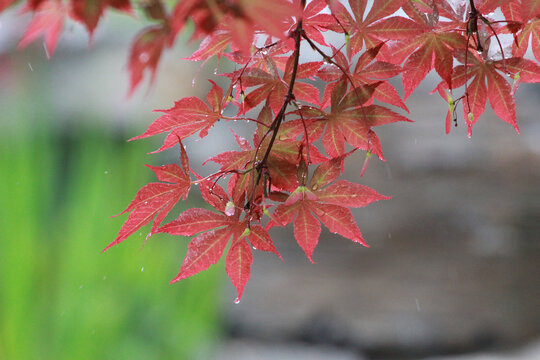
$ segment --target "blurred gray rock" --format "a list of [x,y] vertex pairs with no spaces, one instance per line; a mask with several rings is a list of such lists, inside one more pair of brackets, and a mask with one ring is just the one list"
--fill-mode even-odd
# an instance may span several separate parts
[[214,360],[251,360],[255,359],[260,360],[330,360],[362,360],[364,358],[351,352],[341,349],[324,346],[309,345],[298,343],[278,343],[268,344],[251,341],[231,341],[218,348],[215,354],[211,359]]
[[457,353],[502,347],[518,346],[540,335],[540,164],[538,114],[540,110],[538,87],[520,87],[517,100],[518,116],[523,136],[518,136],[512,128],[487,110],[474,129],[472,139],[467,139],[465,126],[461,123],[448,136],[444,132],[445,103],[436,96],[424,96],[436,83],[427,81],[407,102],[414,123],[395,124],[378,129],[387,162],[372,161],[364,179],[357,178],[363,161],[361,155],[349,160],[345,178],[370,186],[394,198],[355,211],[359,226],[371,248],[367,249],[324,231],[314,255],[315,265],[310,264],[296,244],[291,229],[272,231],[276,244],[284,259],[283,263],[273,255],[256,252],[251,278],[240,305],[224,305],[232,335],[267,341],[303,340],[316,344],[345,345],[377,358],[419,357],[434,354]]

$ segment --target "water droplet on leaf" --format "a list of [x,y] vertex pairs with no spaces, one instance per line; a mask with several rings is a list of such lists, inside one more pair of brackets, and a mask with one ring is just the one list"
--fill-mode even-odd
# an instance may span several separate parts
[[141,63],[145,63],[149,61],[150,57],[148,53],[146,52],[142,52],[139,56],[139,58],[138,58]]
[[229,216],[233,216],[235,212],[235,206],[233,202],[229,201],[230,202],[227,202],[225,210],[225,215]]

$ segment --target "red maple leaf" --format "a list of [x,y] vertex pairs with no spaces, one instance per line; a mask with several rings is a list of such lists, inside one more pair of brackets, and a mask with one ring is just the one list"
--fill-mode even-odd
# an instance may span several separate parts
[[[332,158],[345,154],[345,142],[356,148],[372,152],[384,160],[379,140],[372,128],[373,127],[400,121],[410,121],[410,120],[388,109],[378,105],[361,106],[369,100],[378,84],[364,85],[348,90],[347,80],[343,78],[332,86],[328,85],[325,98],[329,98],[330,107],[323,110],[304,106],[298,112],[305,119],[309,119],[307,126],[311,143],[319,138],[314,134],[322,134],[322,142],[327,155]],[[325,129],[323,134],[322,129]]]
[[204,137],[208,134],[208,130],[221,118],[221,100],[215,100],[222,98],[223,94],[222,90],[213,82],[213,87],[208,96],[208,102],[214,107],[211,108],[202,100],[197,97],[187,97],[175,102],[174,106],[167,110],[156,110],[165,114],[160,117],[153,122],[144,133],[131,139],[129,141],[151,136],[172,130],[172,132],[167,138],[163,147],[157,151],[160,151],[175,145],[179,141],[200,131],[200,138]]
[[331,27],[332,30],[340,32],[345,31],[350,35],[350,42],[347,50],[350,57],[361,51],[365,42],[366,48],[372,48],[378,45],[381,40],[400,39],[406,39],[421,34],[423,30],[421,26],[415,22],[402,16],[396,16],[388,17],[398,11],[406,0],[379,0],[366,15],[364,14],[367,6],[367,0],[348,0],[353,15],[337,0],[329,0],[329,7],[340,23]]
[[14,0],[0,0],[0,12],[7,8],[9,6],[16,1]]
[[[28,26],[23,36],[18,45],[19,49],[25,47],[43,34],[45,38],[45,45],[48,57],[52,56],[56,48],[59,37],[63,28],[64,20],[67,14],[67,9],[63,3],[59,0],[47,0],[49,1],[40,2],[38,6],[35,10],[34,16],[31,22]],[[26,11],[29,11],[31,8],[27,6]]]
[[188,251],[178,274],[171,282],[172,283],[191,276],[209,268],[213,264],[218,262],[231,238],[233,238],[225,260],[226,271],[238,293],[236,302],[240,301],[245,286],[250,276],[251,264],[253,260],[252,253],[252,247],[259,250],[272,252],[280,256],[266,230],[261,225],[250,225],[247,219],[240,220],[241,208],[229,200],[223,189],[218,185],[205,180],[200,182],[201,191],[204,197],[219,213],[200,208],[192,208],[185,211],[176,219],[161,227],[156,231],[176,235],[192,236],[199,234],[193,238],[188,246]]
[[[402,70],[400,66],[388,62],[380,61],[373,61],[385,43],[381,43],[374,48],[369,49],[360,56],[357,62],[353,74],[348,74],[357,86],[377,84],[373,93],[374,98],[388,104],[396,106],[409,111],[401,99],[396,89],[386,81],[379,81],[392,78],[398,75]],[[342,69],[349,69],[348,63],[340,52],[336,52],[335,59],[341,66],[341,68],[334,64],[327,64],[319,71],[318,76],[325,81],[334,81],[340,79],[343,75]]]
[[142,81],[145,70],[150,70],[151,74],[151,82],[154,81],[156,71],[162,52],[167,45],[168,47],[170,40],[170,33],[168,27],[160,25],[148,27],[140,32],[136,37],[131,46],[128,63],[128,67],[130,74],[130,82],[129,95],[132,95],[137,86]]
[[192,18],[197,25],[194,37],[199,37],[210,34],[218,28],[228,33],[233,47],[240,50],[245,54],[250,54],[255,33],[261,31],[269,35],[282,39],[287,37],[287,32],[290,26],[290,18],[300,14],[299,6],[286,0],[276,0],[272,1],[262,0],[240,0],[227,2],[211,3],[204,0],[190,0],[178,2],[173,14],[173,28],[176,33],[182,29],[187,19]]
[[145,225],[154,219],[151,231],[148,236],[156,232],[161,223],[179,200],[187,198],[191,183],[189,175],[189,167],[188,158],[182,145],[181,148],[181,160],[183,169],[175,164],[171,164],[158,167],[147,165],[153,171],[160,182],[147,184],[137,192],[135,198],[127,208],[119,215],[130,212],[129,217],[123,225],[114,241],[109,244],[103,251],[123,241],[132,234]]
[[100,19],[103,15],[105,9],[109,6],[125,12],[131,12],[131,5],[129,0],[71,0],[71,14],[74,19],[84,24],[87,28],[90,34],[92,35]]
[[[292,74],[292,61],[290,57],[282,57],[272,58],[268,56],[263,56],[251,66],[226,75],[231,79],[231,83],[238,85],[237,97],[239,102],[244,98],[243,105],[240,112],[245,113],[267,99],[269,104],[275,112],[279,111],[288,88]],[[296,82],[294,89],[295,99],[313,104],[319,104],[319,92],[317,88],[309,83],[301,82]],[[317,74],[317,71],[324,62],[307,62],[299,65],[296,74],[296,79],[310,78]],[[287,59],[283,75],[283,77],[280,76],[277,63],[273,59]],[[246,90],[253,87],[257,87],[249,91]],[[254,67],[258,65],[263,68]]]
[[[478,55],[468,52],[468,66],[460,65],[454,69],[452,84],[453,89],[457,88],[466,84],[466,92],[462,100],[464,118],[468,126],[469,137],[471,135],[472,127],[484,111],[488,99],[496,115],[514,127],[519,134],[519,129],[516,118],[516,114],[514,94],[515,90],[501,74],[507,73],[514,75],[514,81],[531,82],[540,82],[540,67],[532,61],[520,58],[503,59],[495,61],[490,60],[484,61]],[[447,97],[442,90],[449,87],[441,82],[438,86],[439,92],[446,101]],[[447,114],[447,132],[449,129],[451,114]]]
[[284,203],[277,206],[267,227],[270,228],[277,225],[284,226],[294,221],[294,235],[299,245],[304,251],[309,260],[313,263],[312,254],[319,240],[321,229],[320,223],[324,224],[332,233],[336,233],[362,245],[367,246],[349,208],[354,207],[362,207],[379,200],[389,199],[389,197],[379,194],[371,188],[344,180],[335,181],[340,175],[342,168],[343,157],[330,160],[318,166],[314,172],[308,186],[301,185],[294,191]]
[[536,0],[521,0],[521,12],[513,11],[513,20],[519,21],[522,25],[521,31],[517,34],[514,50],[514,55],[518,57],[523,57],[529,46],[529,39],[531,39],[532,51],[537,61],[540,61],[540,1]]

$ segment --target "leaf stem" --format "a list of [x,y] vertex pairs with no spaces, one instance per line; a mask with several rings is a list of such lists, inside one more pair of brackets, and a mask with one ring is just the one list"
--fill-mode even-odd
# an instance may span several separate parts
[[[294,31],[295,44],[293,64],[292,72],[287,94],[286,94],[281,108],[273,120],[269,130],[272,130],[272,136],[270,140],[265,153],[261,161],[256,165],[257,175],[254,184],[254,190],[260,182],[262,175],[262,170],[267,164],[268,159],[278,134],[280,126],[284,118],[287,107],[294,98],[294,86],[296,79],[298,69],[300,52],[300,46],[303,30],[303,18],[300,18]],[[253,191],[247,203],[249,206],[256,191]],[[301,0],[302,12],[307,0]]]

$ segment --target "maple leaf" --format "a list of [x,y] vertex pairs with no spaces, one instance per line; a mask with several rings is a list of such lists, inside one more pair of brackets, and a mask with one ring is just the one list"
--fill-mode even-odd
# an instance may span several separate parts
[[[347,83],[345,79],[341,79],[328,91],[332,94],[325,97],[330,98],[330,111],[303,106],[299,111],[305,119],[312,119],[307,125],[308,131],[318,135],[322,132],[317,127],[325,127],[322,139],[323,146],[326,152],[331,158],[339,156],[345,153],[345,142],[356,148],[372,152],[384,160],[379,141],[375,132],[370,128],[399,121],[411,121],[407,118],[379,105],[361,106],[370,99],[377,84],[359,86],[347,92]],[[318,138],[310,136],[310,141],[314,141]]]
[[[415,19],[422,30],[419,35],[411,39],[391,41],[382,53],[382,58],[394,64],[400,64],[404,62],[402,79],[406,100],[414,90],[431,70],[435,69],[441,78],[451,87],[453,64],[453,52],[459,49],[465,51],[466,39],[460,33],[448,29],[459,28],[462,24],[457,15],[448,5],[447,1],[439,1],[438,4],[431,4],[432,13],[427,16],[417,10],[414,4],[418,5],[418,3],[408,2],[404,5],[404,9],[408,15]],[[438,20],[439,9],[450,19],[449,23]]]
[[156,70],[163,50],[170,40],[170,36],[168,28],[160,25],[148,27],[138,34],[132,44],[128,62],[128,67],[130,74],[130,81],[129,96],[131,96],[138,85],[142,80],[144,73],[147,69],[151,71],[151,82],[154,81]]
[[171,164],[158,167],[147,165],[161,182],[157,183],[149,183],[139,190],[130,205],[119,215],[130,212],[129,217],[123,225],[114,241],[109,244],[103,251],[107,250],[111,247],[123,241],[132,234],[145,225],[154,219],[151,231],[148,236],[154,233],[159,232],[158,227],[175,205],[181,198],[186,199],[190,189],[191,183],[188,172],[189,168],[185,151],[181,146],[181,158],[184,169],[175,164]]
[[130,13],[131,9],[131,5],[129,0],[71,0],[71,12],[72,16],[75,20],[79,21],[85,25],[91,35],[92,35],[99,21],[100,17],[102,17],[106,7],[110,6],[122,11]]
[[357,226],[349,207],[362,207],[379,200],[389,199],[389,197],[379,194],[374,190],[365,186],[344,180],[334,181],[340,176],[343,159],[333,159],[318,166],[308,186],[299,186],[284,203],[277,206],[267,227],[270,228],[277,225],[284,226],[294,221],[294,236],[299,245],[304,251],[309,260],[313,262],[312,256],[315,248],[318,243],[321,230],[320,222],[325,225],[332,233],[336,233],[362,245],[367,246],[360,231]]
[[367,48],[372,48],[378,45],[381,40],[400,39],[404,39],[421,34],[424,30],[420,25],[409,19],[399,16],[387,17],[397,12],[401,7],[405,0],[383,0],[377,1],[368,13],[364,16],[367,4],[367,0],[349,0],[348,2],[352,12],[352,16],[344,6],[337,0],[329,0],[329,6],[332,12],[339,21],[339,25],[335,25],[330,29],[340,32],[344,30],[350,35],[350,41],[348,45],[348,53],[349,57],[353,56],[363,49],[364,42]]
[[[470,52],[468,57],[470,66],[460,65],[454,69],[453,82],[453,89],[463,86],[467,81],[466,92],[463,101],[463,114],[468,127],[469,136],[471,135],[472,127],[483,113],[488,99],[496,115],[506,122],[513,126],[519,134],[519,129],[516,118],[515,100],[513,94],[515,90],[501,74],[506,72],[514,75],[515,79],[524,82],[540,82],[540,67],[530,60],[519,58],[483,61],[480,57]],[[448,87],[440,82],[438,86],[440,95],[446,100],[446,95],[440,90]],[[451,117],[447,116],[447,131],[449,122]]]
[[14,0],[0,0],[0,12],[7,8],[8,7],[13,3],[16,1]]
[[514,45],[513,52],[516,57],[523,57],[525,54],[529,46],[529,39],[531,39],[532,51],[537,61],[540,61],[540,2],[536,0],[522,0],[521,5],[521,13],[515,15],[514,19],[518,18],[521,24],[522,22],[522,29],[518,34]]
[[198,50],[193,53],[191,57],[185,58],[188,60],[197,61],[202,60],[206,60],[215,55],[220,56],[224,52],[231,42],[231,35],[228,31],[222,30],[216,30],[211,34],[205,37],[200,44]]
[[[267,169],[273,186],[279,189],[294,190],[298,184],[294,175],[296,174],[296,164],[300,151],[300,141],[283,141],[277,140],[274,144],[268,159]],[[220,171],[225,172],[249,170],[258,162],[262,160],[270,142],[270,138],[266,137],[263,143],[252,148],[247,146],[241,151],[228,151],[217,155],[209,159],[204,163],[211,161],[221,165]],[[246,173],[244,182],[249,183],[251,174]]]
[[201,181],[200,186],[204,197],[217,209],[219,213],[200,208],[192,208],[181,213],[177,219],[159,228],[156,232],[160,232],[175,235],[193,236],[199,234],[193,238],[188,246],[188,251],[178,274],[171,283],[187,278],[209,268],[213,264],[218,262],[231,238],[232,242],[227,254],[225,262],[226,271],[238,292],[236,303],[242,298],[243,290],[250,276],[250,270],[253,259],[252,254],[252,246],[261,251],[273,252],[280,257],[266,230],[259,225],[250,226],[246,219],[240,220],[240,213],[233,202],[229,201],[223,189],[218,184],[212,184],[208,181]]
[[199,36],[201,32],[209,35],[218,28],[227,33],[234,48],[239,50],[245,54],[250,54],[255,32],[261,30],[269,35],[282,39],[286,38],[290,23],[290,18],[300,14],[298,6],[286,0],[275,0],[270,2],[265,0],[239,0],[231,2],[210,3],[204,0],[189,0],[179,2],[174,10],[172,25],[175,33],[182,29],[188,17],[194,19],[197,31],[194,36]]
[[[47,56],[49,57],[53,55],[55,51],[59,37],[63,28],[64,20],[67,14],[67,10],[63,3],[59,0],[48,0],[40,3],[31,22],[28,26],[23,36],[18,45],[19,48],[23,48],[32,42],[43,34],[45,38],[45,44]],[[27,7],[25,11],[29,11],[31,8]]]
[[[388,62],[380,61],[373,61],[385,43],[381,43],[374,48],[369,49],[360,56],[356,64],[354,71],[350,76],[357,86],[368,85],[377,85],[374,90],[373,95],[374,98],[388,104],[396,106],[408,111],[406,106],[401,99],[396,89],[386,81],[379,81],[394,77],[401,73],[402,69],[397,65]],[[341,68],[334,64],[327,64],[320,70],[318,74],[321,79],[325,81],[332,81],[340,79],[343,75],[342,69],[348,69],[347,60],[339,60]],[[336,60],[341,58],[341,52],[337,52]]]
[[[196,97],[187,97],[175,102],[173,107],[167,110],[156,110],[165,114],[154,121],[143,134],[130,139],[130,141],[139,139],[165,132],[172,131],[170,135],[166,138],[164,146],[156,151],[161,151],[174,145],[181,140],[200,131],[200,138],[207,136],[209,130],[221,117],[221,102],[213,104],[215,108],[210,108],[204,101]],[[223,94],[222,90],[213,82],[213,87],[209,94],[208,101],[212,104],[217,98],[221,98]]]
[[[320,44],[325,46],[329,46],[326,41],[322,33],[334,26],[336,22],[334,17],[330,14],[325,13],[321,13],[327,6],[327,0],[313,0],[308,2],[304,9],[301,17],[303,23],[302,28],[307,37]],[[294,27],[296,23],[291,21],[290,28]],[[300,0],[295,0],[298,5],[300,5]],[[296,17],[297,21],[300,17]]]
[[[265,56],[260,64],[264,66],[268,71],[252,66],[239,70],[227,75],[231,80],[231,84],[239,84],[237,96],[245,97],[242,112],[245,113],[267,99],[271,108],[276,112],[281,108],[284,98],[289,89],[289,85],[292,74],[292,58],[288,57],[283,59],[288,59],[285,66],[283,78],[280,76],[277,65],[273,58]],[[296,100],[308,102],[312,104],[318,104],[319,100],[319,90],[314,86],[304,82],[296,82],[294,88],[294,95]],[[307,62],[299,65],[296,74],[296,79],[311,78],[316,74],[323,62]],[[257,86],[258,87],[252,90],[245,96],[246,89]]]

